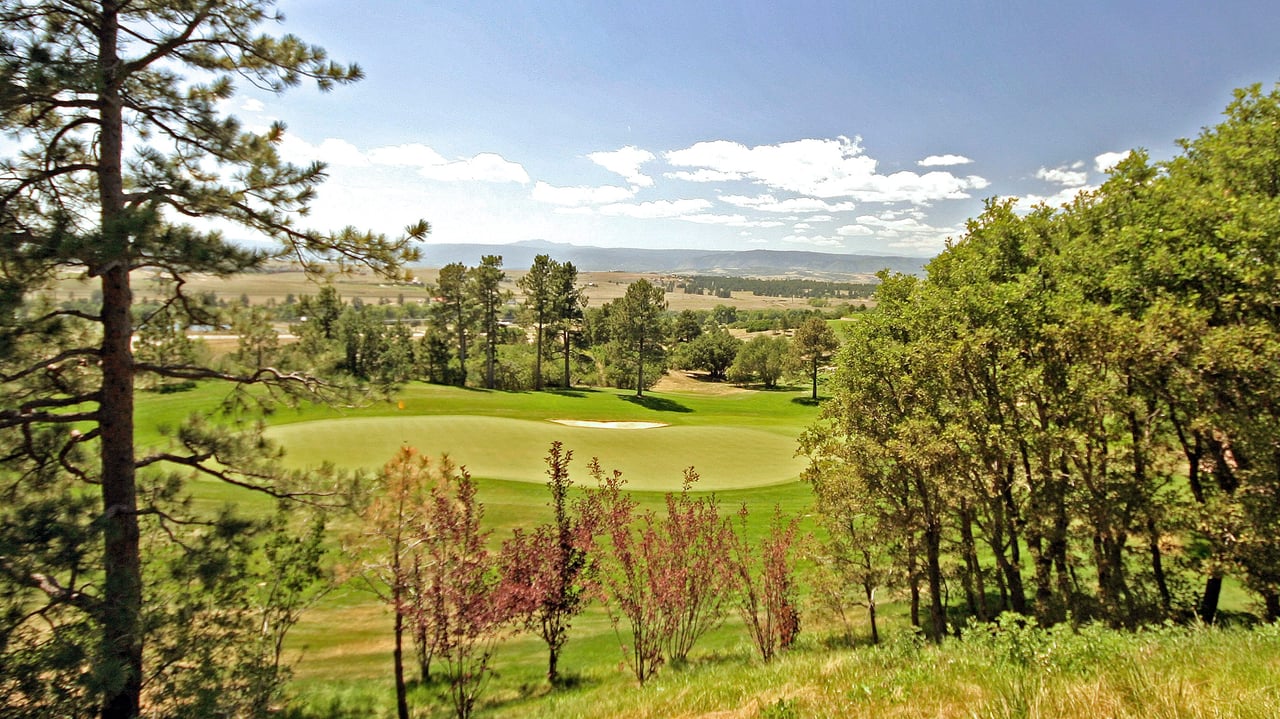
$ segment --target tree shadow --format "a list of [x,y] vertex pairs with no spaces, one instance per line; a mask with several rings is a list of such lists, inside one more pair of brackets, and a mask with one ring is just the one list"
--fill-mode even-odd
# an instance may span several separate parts
[[654,411],[667,412],[689,413],[694,410],[673,400],[668,398],[651,395],[638,396],[632,395],[620,396],[622,400],[633,403]]
[[815,400],[811,397],[798,397],[792,399],[791,402],[795,404],[811,407],[818,407],[822,402],[823,400],[822,396]]
[[579,388],[547,387],[542,391],[547,394],[558,396],[574,398],[585,398],[592,394],[598,393],[598,390],[585,388]]

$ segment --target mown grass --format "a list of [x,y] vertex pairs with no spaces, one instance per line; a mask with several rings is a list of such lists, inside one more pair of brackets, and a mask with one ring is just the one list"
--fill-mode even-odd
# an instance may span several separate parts
[[[545,683],[545,646],[530,635],[515,635],[501,643],[480,715],[492,717],[957,717],[1123,717],[1280,717],[1280,632],[1173,628],[1126,635],[1088,626],[1083,631],[1022,629],[977,630],[937,648],[922,646],[906,627],[902,606],[881,606],[890,641],[881,647],[832,645],[827,628],[808,611],[800,645],[768,666],[759,663],[734,616],[698,646],[686,667],[665,667],[653,681],[640,688],[623,664],[617,637],[602,609],[594,605],[576,621],[561,661],[567,685],[553,689]],[[696,464],[728,513],[744,502],[753,510],[752,534],[760,534],[774,505],[804,517],[812,506],[808,488],[795,481],[795,466],[756,461],[733,465],[758,446],[785,447],[789,463],[795,435],[815,417],[817,409],[803,402],[805,390],[711,396],[665,392],[640,403],[622,391],[506,393],[411,385],[390,400],[344,410],[311,406],[282,409],[269,418],[273,433],[286,444],[298,466],[323,457],[348,466],[377,467],[405,440],[428,453],[447,451],[475,474],[495,545],[514,528],[547,520],[542,441],[561,439],[578,454],[572,468],[575,481],[584,483],[586,458],[598,453],[605,468],[621,467],[637,489],[658,490],[678,487],[682,467]],[[292,691],[294,719],[393,717],[390,614],[354,580],[330,594],[291,634],[289,655],[298,661]],[[141,397],[140,440],[159,442],[157,427],[215,407],[226,390],[204,386],[189,392]],[[204,479],[192,484],[202,502],[236,502],[248,511],[270,510],[270,501]],[[545,421],[554,418],[664,422],[672,426],[658,430],[577,430]],[[414,686],[414,717],[433,718],[451,715],[442,685]],[[642,509],[660,509],[662,491],[634,491]],[[694,442],[658,441],[687,434]]]

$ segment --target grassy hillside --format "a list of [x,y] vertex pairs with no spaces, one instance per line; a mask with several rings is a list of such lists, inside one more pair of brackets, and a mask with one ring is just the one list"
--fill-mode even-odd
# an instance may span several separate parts
[[[553,690],[545,683],[545,647],[531,635],[512,635],[499,646],[494,678],[482,702],[481,715],[493,717],[1077,717],[1280,717],[1280,631],[1171,629],[1128,635],[1091,627],[1076,635],[1067,630],[982,629],[936,648],[922,646],[909,631],[901,604],[881,606],[888,640],[883,647],[851,646],[833,637],[833,626],[808,607],[799,646],[768,666],[758,662],[735,616],[696,647],[687,666],[665,668],[643,688],[622,665],[618,639],[602,609],[594,606],[576,621],[561,661],[569,686]],[[281,409],[270,418],[270,434],[286,445],[288,462],[300,467],[323,459],[350,466],[377,467],[406,441],[431,454],[446,451],[473,470],[495,539],[548,518],[542,458],[552,438],[575,450],[574,478],[583,482],[586,458],[598,454],[606,468],[622,467],[643,507],[659,508],[664,490],[678,487],[683,466],[696,465],[727,511],[745,502],[761,522],[776,503],[792,514],[806,515],[812,502],[808,488],[794,480],[802,464],[793,457],[795,435],[816,416],[817,409],[803,401],[808,390],[761,392],[660,391],[642,401],[615,390],[532,393],[501,393],[412,384],[391,399],[344,410],[311,406]],[[353,580],[312,609],[291,636],[289,654],[296,662],[296,719],[393,717],[390,612]],[[158,441],[157,427],[215,407],[226,388],[201,387],[189,392],[141,397],[143,441]],[[195,489],[204,502],[268,509],[269,502],[199,479]],[[413,687],[415,717],[448,717],[443,685]],[[666,423],[658,429],[626,430],[567,427],[552,418]]]

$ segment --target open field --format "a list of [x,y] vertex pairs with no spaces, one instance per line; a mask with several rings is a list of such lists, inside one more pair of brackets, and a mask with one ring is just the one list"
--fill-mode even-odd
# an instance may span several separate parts
[[[184,288],[189,293],[213,292],[226,301],[238,301],[243,294],[253,304],[264,304],[271,299],[281,303],[289,293],[295,297],[317,294],[317,285],[302,272],[243,273],[227,279],[193,273]],[[390,283],[368,272],[336,276],[332,282],[346,302],[358,297],[367,302],[390,301],[423,302],[429,299],[425,286]],[[730,299],[676,292],[667,294],[669,309],[676,311],[687,309],[711,309],[718,305],[731,305],[744,310],[772,308],[797,309],[809,307],[807,300],[801,298],[759,297],[747,292],[735,292]],[[654,273],[600,272],[583,272],[578,277],[591,307],[596,307],[624,295],[627,285],[642,277],[657,282],[666,276]],[[95,286],[69,274],[55,284],[56,299],[89,298]],[[141,299],[162,294],[157,277],[141,272],[134,277],[134,291]],[[526,268],[508,269],[503,288],[521,296],[516,282]],[[438,273],[437,269],[415,268],[419,281],[433,284]]]

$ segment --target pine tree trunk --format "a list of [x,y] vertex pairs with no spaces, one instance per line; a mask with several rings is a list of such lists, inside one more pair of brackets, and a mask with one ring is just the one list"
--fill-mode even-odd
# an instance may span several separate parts
[[564,386],[567,390],[572,386],[571,381],[570,365],[571,337],[569,332],[566,328],[563,338],[564,364]]
[[543,349],[543,337],[544,333],[543,320],[540,311],[536,324],[536,350],[534,378],[535,391],[541,391],[543,388],[542,369]]
[[644,384],[643,380],[644,368],[644,342],[642,337],[638,343],[637,366],[637,385],[636,392],[638,397],[642,397]]
[[102,719],[124,719],[138,716],[140,705],[143,641],[141,622],[142,590],[133,435],[133,372],[130,342],[130,290],[127,264],[120,263],[102,277],[104,337],[101,356],[103,377],[100,405],[104,556],[104,576],[102,620],[104,661],[113,673],[119,673],[120,681],[109,682],[103,705]]
[[141,618],[142,589],[134,444],[134,370],[131,343],[131,303],[128,229],[124,223],[123,150],[123,116],[118,84],[118,2],[104,1],[98,36],[102,88],[100,96],[99,161],[98,176],[101,211],[103,264],[92,269],[101,275],[103,339],[101,350],[102,383],[99,408],[103,511],[103,534],[102,659],[109,676],[103,698],[102,719],[130,719],[139,715],[142,680],[143,635]]

